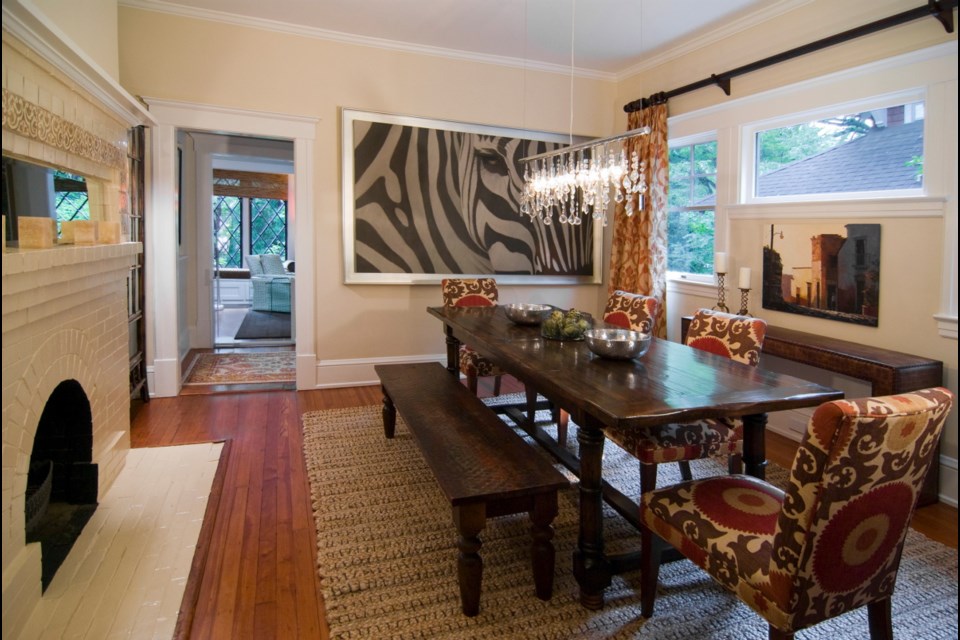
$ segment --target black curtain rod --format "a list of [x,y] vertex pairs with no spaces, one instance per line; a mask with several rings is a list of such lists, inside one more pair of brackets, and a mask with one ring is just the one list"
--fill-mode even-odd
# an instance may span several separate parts
[[712,74],[707,78],[670,91],[656,93],[647,98],[642,98],[624,105],[624,111],[628,113],[641,110],[655,104],[664,103],[670,98],[712,85],[718,85],[728,97],[731,93],[731,79],[760,69],[889,28],[930,16],[936,18],[944,27],[947,33],[954,33],[953,9],[957,7],[960,0],[929,0],[927,5],[869,23],[763,59],[720,74]]

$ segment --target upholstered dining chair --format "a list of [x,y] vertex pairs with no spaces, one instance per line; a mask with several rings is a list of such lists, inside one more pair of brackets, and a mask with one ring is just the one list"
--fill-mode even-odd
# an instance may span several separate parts
[[[498,304],[498,290],[496,280],[492,278],[460,279],[442,279],[442,297],[444,306],[453,307],[486,306],[494,306]],[[461,345],[459,356],[459,367],[462,374],[466,377],[468,386],[472,392],[477,393],[479,377],[494,376],[494,395],[499,396],[503,371],[493,362],[466,345]]]
[[[742,471],[743,425],[741,418],[731,419],[705,419],[689,424],[669,424],[643,431],[610,429],[605,432],[609,438],[640,461],[640,486],[641,494],[656,487],[658,463],[680,462],[681,477],[686,481],[692,478],[689,462],[698,459],[727,456],[730,474]],[[735,361],[754,366],[758,364],[766,329],[766,322],[761,319],[700,308],[695,314],[688,329],[685,345],[727,357]]]
[[[602,318],[606,322],[621,328],[648,333],[652,330],[656,320],[658,308],[658,302],[656,298],[620,290],[616,290],[609,295]],[[559,443],[565,446],[567,441],[569,416],[565,411],[560,411],[556,420],[557,424],[557,439]]]
[[935,460],[936,444],[955,397],[948,390],[939,387],[891,396],[827,402],[814,412],[795,457],[785,492],[766,482],[744,475],[721,476],[685,482],[649,492],[641,497],[642,564],[641,595],[642,614],[649,618],[653,615],[662,543],[668,542],[768,621],[770,639],[792,638],[794,632],[866,605],[872,639],[892,639],[891,601],[905,537],[926,473]]

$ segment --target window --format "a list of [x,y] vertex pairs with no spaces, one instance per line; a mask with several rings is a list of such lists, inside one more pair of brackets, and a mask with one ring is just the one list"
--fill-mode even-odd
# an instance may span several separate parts
[[924,142],[923,138],[924,102],[913,102],[887,106],[774,128],[756,131],[754,139],[755,154],[753,194],[761,198],[801,199],[815,195],[855,194],[859,197],[875,195],[905,195],[919,193],[923,187]]
[[245,255],[277,254],[285,261],[288,253],[287,182],[287,175],[214,169],[213,219],[215,264],[222,268],[243,268]]
[[668,270],[672,272],[711,276],[713,271],[717,165],[717,141],[708,142],[672,147],[670,153],[668,216]]
[[278,254],[283,259],[287,259],[287,204],[285,200],[262,198],[244,198],[233,196],[214,195],[213,200],[213,216],[215,243],[215,262],[222,268],[242,268],[244,255]]

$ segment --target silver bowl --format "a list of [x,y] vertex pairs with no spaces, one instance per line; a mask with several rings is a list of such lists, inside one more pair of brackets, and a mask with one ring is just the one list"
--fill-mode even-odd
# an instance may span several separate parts
[[585,332],[585,340],[588,347],[592,352],[602,357],[612,359],[631,359],[644,355],[647,351],[652,340],[651,335],[635,331],[622,329],[590,329]]
[[504,311],[507,317],[512,321],[518,324],[529,325],[536,325],[540,324],[547,313],[553,308],[548,305],[540,304],[511,303],[503,305]]

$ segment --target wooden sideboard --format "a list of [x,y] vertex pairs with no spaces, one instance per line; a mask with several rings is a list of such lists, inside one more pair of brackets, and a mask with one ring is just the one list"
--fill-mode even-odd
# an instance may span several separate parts
[[[762,353],[837,373],[868,382],[871,386],[871,396],[882,396],[943,385],[943,362],[904,353],[808,333],[768,325]],[[936,503],[938,499],[939,483],[939,443],[919,500],[919,506]],[[686,316],[681,319],[681,340],[684,341],[692,317]]]

